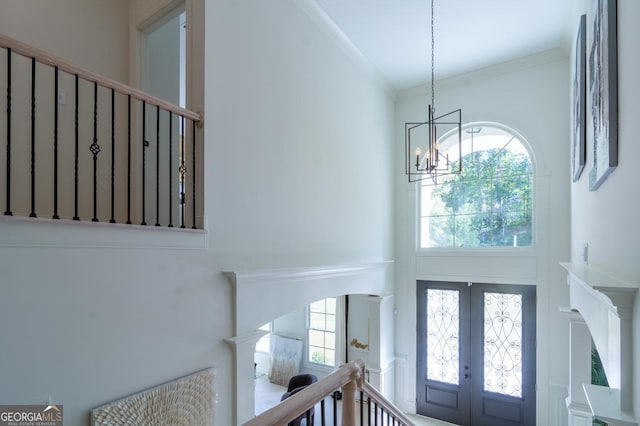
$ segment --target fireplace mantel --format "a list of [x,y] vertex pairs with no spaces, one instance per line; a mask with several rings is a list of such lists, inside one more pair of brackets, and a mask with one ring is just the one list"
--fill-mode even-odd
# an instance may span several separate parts
[[[570,289],[570,311],[578,315],[586,324],[589,333],[599,353],[610,387],[606,388],[585,383],[590,376],[590,372],[572,374],[570,385],[572,389],[579,387],[584,389],[585,398],[594,417],[607,420],[611,425],[639,425],[629,413],[633,412],[632,394],[633,390],[633,381],[628,372],[632,371],[633,360],[632,351],[633,330],[632,325],[632,315],[635,298],[639,286],[624,281],[583,265],[571,263],[560,263],[568,272],[568,282]],[[577,334],[571,336],[571,354],[590,353],[590,347],[585,347],[585,339],[581,339]],[[574,398],[568,404],[580,403],[580,398]],[[583,383],[574,383],[579,380]]]

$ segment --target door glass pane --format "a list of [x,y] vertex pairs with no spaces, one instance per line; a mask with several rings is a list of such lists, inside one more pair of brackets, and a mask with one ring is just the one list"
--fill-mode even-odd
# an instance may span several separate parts
[[522,397],[522,295],[484,292],[484,390],[516,397]]
[[459,291],[451,290],[427,289],[427,379],[458,385],[459,381]]

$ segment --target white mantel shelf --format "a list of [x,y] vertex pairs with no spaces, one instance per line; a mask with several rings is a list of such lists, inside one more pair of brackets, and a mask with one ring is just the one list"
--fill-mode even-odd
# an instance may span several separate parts
[[610,289],[623,291],[634,292],[640,288],[640,283],[630,283],[617,278],[584,265],[573,263],[560,263],[560,265],[577,278],[597,290],[601,290],[606,291]]
[[[595,386],[583,383],[588,380],[590,375],[587,371],[582,372],[582,367],[574,373],[584,379],[571,376],[571,388],[582,387],[594,418],[602,420],[613,426],[636,426],[640,423],[631,415],[633,402],[631,397],[634,383],[627,372],[632,371],[633,359],[632,341],[633,337],[632,313],[637,293],[640,285],[627,282],[584,265],[572,263],[560,263],[569,272],[568,281],[570,289],[570,309],[583,318],[599,353],[610,387]],[[573,337],[570,343],[572,353],[580,354],[590,350],[588,340]],[[580,397],[574,395],[573,400],[580,402]]]
[[611,425],[622,426],[638,426],[638,421],[630,414],[620,410],[620,390],[607,387],[588,384],[582,384],[592,412],[597,418]]

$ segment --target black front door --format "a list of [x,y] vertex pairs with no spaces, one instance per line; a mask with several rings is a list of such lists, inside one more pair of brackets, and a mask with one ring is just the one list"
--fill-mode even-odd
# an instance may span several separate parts
[[417,288],[418,337],[417,376],[417,410],[419,414],[464,426],[535,426],[535,286],[475,284],[419,281]]

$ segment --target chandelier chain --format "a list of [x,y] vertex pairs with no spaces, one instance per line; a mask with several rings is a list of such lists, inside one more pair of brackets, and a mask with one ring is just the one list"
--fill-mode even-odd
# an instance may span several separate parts
[[432,109],[435,113],[435,91],[434,87],[435,73],[435,52],[434,29],[434,0],[431,0],[431,101]]

